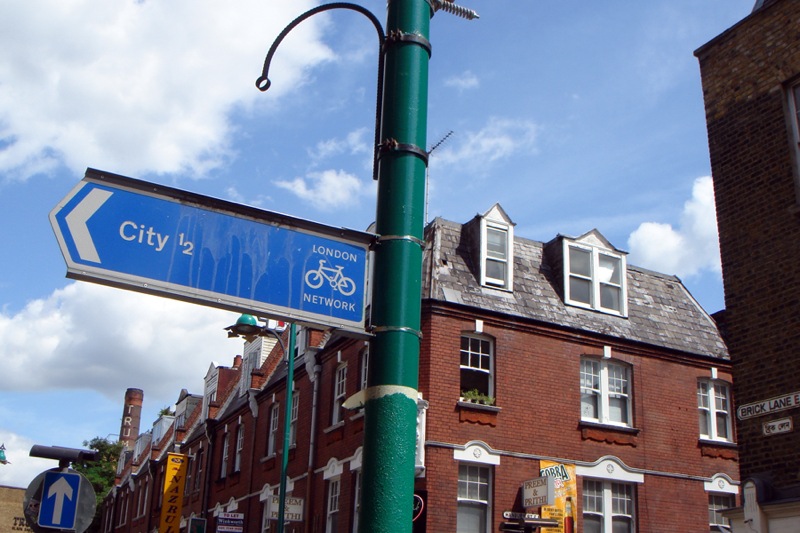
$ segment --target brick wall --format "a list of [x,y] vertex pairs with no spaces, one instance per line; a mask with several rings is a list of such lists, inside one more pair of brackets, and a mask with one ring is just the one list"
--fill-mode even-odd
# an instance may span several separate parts
[[[800,76],[800,4],[790,0],[780,0],[756,12],[697,51],[702,74],[712,171],[714,180],[726,302],[727,342],[735,370],[734,391],[738,406],[800,391],[800,216],[796,165],[785,91],[786,84]],[[741,448],[741,478],[762,475],[780,487],[800,482],[800,431],[767,437],[761,433],[764,421],[792,416],[796,427],[800,421],[800,410],[796,409],[739,422],[738,437]]]
[[[735,447],[705,443],[699,439],[696,387],[698,379],[711,377],[711,366],[717,368],[719,379],[731,382],[731,367],[728,361],[693,358],[667,351],[629,345],[618,339],[602,339],[557,329],[488,316],[462,315],[451,310],[437,309],[424,317],[423,355],[420,371],[420,387],[429,402],[427,440],[450,445],[462,445],[478,439],[501,453],[501,464],[494,468],[494,525],[499,525],[504,510],[520,511],[520,484],[539,475],[539,457],[563,458],[566,462],[592,462],[612,454],[634,469],[679,475],[645,474],[645,482],[637,487],[637,532],[662,532],[666,524],[675,524],[675,509],[680,509],[685,532],[707,529],[707,495],[702,482],[687,476],[708,477],[720,472],[738,480]],[[611,346],[613,359],[631,365],[634,431],[590,427],[580,422],[580,359],[582,355],[602,356],[604,343]],[[483,320],[483,333],[495,339],[495,405],[500,408],[489,423],[465,421],[457,404],[459,396],[459,354],[461,333],[475,330],[475,317]],[[428,509],[440,510],[427,515],[428,531],[451,531],[455,529],[458,470],[452,448],[439,446],[427,448],[425,485],[429,498]]]

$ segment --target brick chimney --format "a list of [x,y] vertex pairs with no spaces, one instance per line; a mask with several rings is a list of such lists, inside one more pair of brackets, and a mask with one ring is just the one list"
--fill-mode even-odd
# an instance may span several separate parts
[[130,388],[126,390],[119,439],[125,449],[133,449],[139,434],[142,404],[143,404],[143,393],[142,389]]

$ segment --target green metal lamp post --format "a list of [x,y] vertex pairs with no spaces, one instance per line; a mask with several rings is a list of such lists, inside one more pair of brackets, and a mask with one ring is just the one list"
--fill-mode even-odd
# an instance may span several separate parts
[[376,224],[379,241],[375,254],[372,312],[373,337],[370,348],[371,360],[365,406],[365,439],[363,453],[363,483],[360,526],[361,533],[407,533],[411,532],[415,462],[418,372],[420,345],[422,252],[423,240],[425,178],[427,162],[426,142],[428,70],[430,47],[428,40],[431,6],[424,0],[389,0],[387,10],[387,40],[384,53],[384,70],[378,167],[378,190]]
[[421,293],[425,184],[428,154],[426,150],[428,71],[431,48],[429,37],[430,20],[435,10],[441,10],[469,19],[477,18],[477,13],[446,0],[387,0],[387,34],[372,14],[361,6],[344,2],[325,4],[306,12],[284,29],[268,52],[262,74],[255,83],[262,92],[269,89],[268,68],[277,46],[295,25],[323,10],[342,8],[360,12],[369,18],[378,31],[381,47],[378,77],[378,109],[375,134],[378,189],[376,220],[377,245],[375,251],[370,347],[371,361],[365,398],[365,432],[363,454],[363,475],[360,533],[411,533],[415,467],[418,374],[421,333]]

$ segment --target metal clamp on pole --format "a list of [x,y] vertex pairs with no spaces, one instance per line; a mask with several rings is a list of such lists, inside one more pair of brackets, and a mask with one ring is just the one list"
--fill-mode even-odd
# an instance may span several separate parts
[[381,235],[375,240],[379,244],[383,242],[394,241],[407,241],[412,242],[420,246],[420,248],[424,248],[426,243],[422,240],[412,235]]
[[420,339],[422,339],[423,335],[421,331],[412,328],[399,326],[376,326],[372,328],[372,333],[391,332],[397,332],[410,333],[416,336]]
[[399,30],[391,30],[386,37],[384,48],[390,44],[405,43],[411,43],[419,45],[427,51],[429,59],[432,57],[432,46],[429,40],[417,34],[403,32]]
[[427,151],[413,144],[401,143],[392,138],[383,140],[378,148],[377,160],[379,159],[385,154],[392,152],[405,152],[416,156],[423,160],[427,167],[429,156]]

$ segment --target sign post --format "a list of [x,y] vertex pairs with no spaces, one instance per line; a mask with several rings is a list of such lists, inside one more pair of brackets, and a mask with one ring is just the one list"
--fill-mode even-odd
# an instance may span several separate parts
[[23,511],[29,526],[38,533],[56,530],[66,530],[81,533],[89,527],[94,517],[96,506],[96,496],[90,482],[81,474],[69,468],[56,468],[41,473],[32,481],[26,490],[23,502]]
[[366,233],[337,228],[88,168],[85,177],[50,213],[50,220],[66,263],[69,277],[245,313],[281,318],[287,321],[328,326],[364,335],[368,251],[376,236]]

